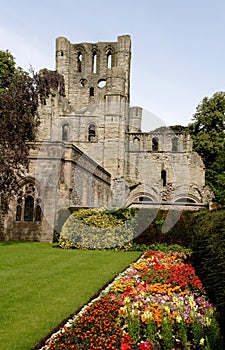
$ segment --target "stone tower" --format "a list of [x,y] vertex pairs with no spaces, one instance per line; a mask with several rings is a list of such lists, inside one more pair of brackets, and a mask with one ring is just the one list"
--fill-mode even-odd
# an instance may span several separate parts
[[69,141],[71,141],[84,152],[91,157],[111,174],[113,178],[124,176],[126,142],[125,136],[128,126],[128,110],[130,90],[130,73],[131,43],[130,36],[129,35],[119,36],[116,42],[105,42],[72,44],[65,38],[60,37],[56,41],[56,70],[63,75],[65,80],[65,92],[72,112],[68,115],[61,116],[60,125],[60,129],[65,123],[71,129],[69,133]]

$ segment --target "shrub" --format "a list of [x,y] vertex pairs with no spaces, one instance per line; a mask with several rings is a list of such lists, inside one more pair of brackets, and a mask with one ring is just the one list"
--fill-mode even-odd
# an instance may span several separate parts
[[193,237],[191,247],[193,251],[192,258],[192,262],[195,267],[198,274],[203,283],[207,293],[211,300],[218,308],[220,315],[220,320],[222,331],[223,333],[225,330],[225,322],[224,318],[225,310],[225,210],[220,210],[216,211],[204,211],[197,214],[193,217]]
[[75,211],[73,208],[64,208],[58,211],[55,223],[53,238],[53,243],[58,243],[59,241],[60,233],[63,225],[72,212]]
[[[129,249],[134,236],[135,214],[135,210],[124,209],[120,209],[117,211],[110,211],[102,208],[100,209],[81,209],[71,214],[64,224],[62,228],[60,239],[60,244],[62,247],[72,247],[84,249],[106,249],[113,248],[119,249],[124,248]],[[71,242],[71,246],[68,242]]]
[[[193,227],[191,222],[192,218],[195,213],[192,211],[183,211],[181,214],[180,211],[172,210],[168,211],[164,210],[148,209],[142,209],[140,214],[138,216],[137,235],[136,233],[135,243],[148,245],[153,244],[161,243],[172,244],[177,244],[188,247],[191,240]],[[165,219],[171,229],[167,232],[163,233],[162,229]],[[146,222],[149,223],[146,228]],[[175,223],[173,227],[173,222]]]

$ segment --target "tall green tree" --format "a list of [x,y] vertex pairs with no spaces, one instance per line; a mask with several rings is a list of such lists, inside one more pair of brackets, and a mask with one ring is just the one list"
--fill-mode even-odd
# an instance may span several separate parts
[[196,112],[193,117],[193,122],[189,126],[189,131],[192,137],[194,150],[200,154],[205,164],[206,170],[206,182],[213,190],[216,196],[216,200],[221,204],[225,204],[225,92],[217,92],[211,98],[205,97],[196,108]]
[[18,182],[28,169],[29,165],[29,151],[31,146],[31,142],[35,141],[36,134],[39,121],[37,112],[39,103],[44,103],[50,94],[52,89],[58,89],[63,96],[64,92],[63,77],[56,72],[44,70],[37,74],[33,72],[28,73],[17,67],[13,56],[7,51],[0,51],[0,201],[2,209],[7,210],[10,198],[17,190]]

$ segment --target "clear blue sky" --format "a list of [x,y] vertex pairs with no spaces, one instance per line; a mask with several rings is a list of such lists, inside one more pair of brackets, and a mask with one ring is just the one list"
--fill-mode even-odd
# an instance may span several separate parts
[[66,36],[72,43],[83,42],[115,41],[118,35],[129,34],[132,40],[131,101],[131,105],[141,106],[146,111],[144,121],[143,129],[148,130],[152,128],[152,113],[162,120],[166,125],[173,125],[178,124],[187,125],[191,120],[193,114],[199,102],[206,96],[211,97],[216,91],[225,91],[225,0],[134,0],[60,0],[41,0],[37,1],[27,0],[0,0],[0,50],[9,50],[15,58],[18,65],[28,71],[30,63],[36,71],[42,68],[55,69],[55,39],[59,36]]

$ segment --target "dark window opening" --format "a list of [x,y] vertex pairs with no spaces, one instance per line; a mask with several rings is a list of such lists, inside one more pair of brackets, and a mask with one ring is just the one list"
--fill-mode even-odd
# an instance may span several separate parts
[[139,202],[148,202],[153,200],[149,197],[145,196],[141,196],[138,198]]
[[162,170],[161,173],[162,184],[164,188],[166,185],[166,180],[167,182],[166,177],[166,170]]
[[82,70],[82,53],[80,52],[78,52],[77,63],[78,68],[78,72],[81,72]]
[[94,124],[91,124],[88,129],[88,141],[91,142],[95,141],[96,139],[96,128]]
[[92,72],[95,73],[96,73],[97,69],[97,55],[95,51],[93,52],[92,65]]
[[68,141],[69,127],[69,126],[70,125],[66,124],[62,126],[62,140],[64,141]]
[[159,147],[159,141],[157,137],[154,137],[152,140],[152,150],[154,151],[158,151]]
[[21,205],[17,205],[16,210],[16,221],[21,221],[22,213],[22,209]]
[[185,203],[183,202],[190,203],[196,203],[193,199],[186,197],[188,198],[182,197],[184,198],[180,198],[175,201],[176,202]]
[[90,90],[90,96],[93,97],[94,95],[94,87],[91,87]]
[[35,215],[35,221],[41,221],[41,217],[42,215],[41,206],[39,205],[36,206]]
[[107,54],[107,68],[110,69],[112,68],[112,55],[110,50]]
[[62,58],[64,56],[64,52],[62,50],[60,52]]
[[34,198],[32,196],[28,196],[28,198],[27,196],[25,200],[24,211],[24,221],[33,221],[34,215]]
[[179,147],[179,141],[177,137],[173,137],[172,140],[172,150],[173,152],[177,152]]

